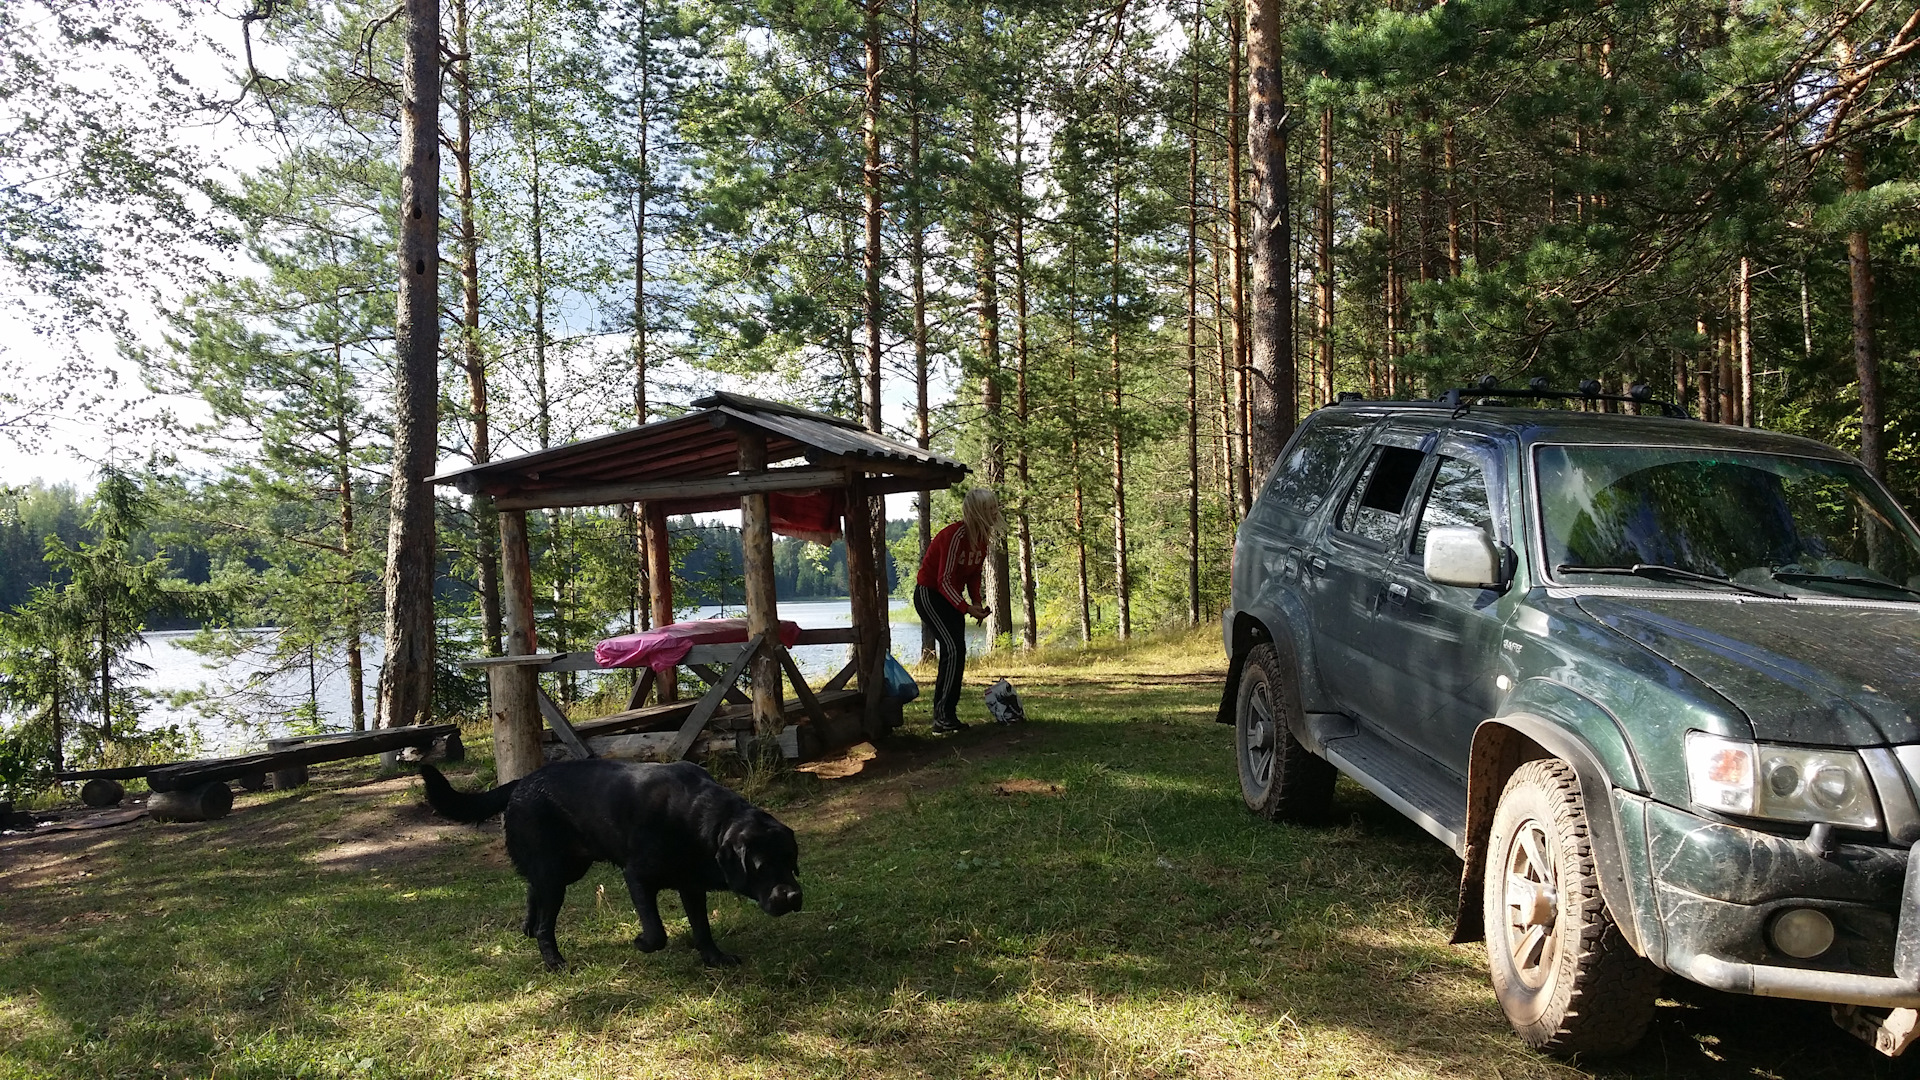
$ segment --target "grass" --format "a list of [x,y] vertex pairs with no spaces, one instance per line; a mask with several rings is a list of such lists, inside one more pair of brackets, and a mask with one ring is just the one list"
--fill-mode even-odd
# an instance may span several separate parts
[[[1625,1061],[1564,1063],[1530,1053],[1512,1036],[1488,990],[1480,947],[1447,945],[1459,865],[1445,849],[1356,787],[1342,782],[1338,828],[1307,830],[1258,823],[1239,806],[1228,729],[1212,724],[1222,664],[1210,635],[1198,634],[1066,656],[975,660],[962,718],[983,720],[978,688],[1003,673],[1020,686],[1031,723],[931,740],[925,700],[909,709],[909,727],[853,777],[803,773],[756,785],[755,795],[801,833],[805,911],[773,921],[736,897],[713,898],[715,934],[748,961],[741,969],[704,970],[673,920],[674,947],[647,957],[628,945],[638,926],[617,876],[602,867],[571,891],[559,930],[572,970],[549,975],[517,928],[522,896],[493,827],[441,823],[419,807],[418,781],[358,767],[318,768],[308,789],[241,797],[231,818],[198,826],[153,824],[0,843],[0,1077],[1340,1077],[1498,1076],[1867,1077],[1896,1069],[1831,1026],[1820,1007],[1726,997],[1675,985],[1644,1048]],[[477,760],[455,782],[478,785],[491,767]]]

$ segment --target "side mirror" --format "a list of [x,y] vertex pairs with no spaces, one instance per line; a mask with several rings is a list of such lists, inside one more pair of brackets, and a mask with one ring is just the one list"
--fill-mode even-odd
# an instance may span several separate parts
[[1424,570],[1428,580],[1438,584],[1471,588],[1501,588],[1504,584],[1504,558],[1499,546],[1483,530],[1467,527],[1436,527],[1428,532],[1425,543]]

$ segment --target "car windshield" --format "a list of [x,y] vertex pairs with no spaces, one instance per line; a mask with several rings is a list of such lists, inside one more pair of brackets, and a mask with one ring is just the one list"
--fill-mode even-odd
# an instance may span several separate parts
[[1692,590],[1725,588],[1787,596],[1822,596],[1904,601],[1920,601],[1920,539],[1881,487],[1854,464],[1810,458],[1701,449],[1603,446],[1543,446],[1536,449],[1537,483],[1548,565],[1558,577],[1632,574],[1651,587]]

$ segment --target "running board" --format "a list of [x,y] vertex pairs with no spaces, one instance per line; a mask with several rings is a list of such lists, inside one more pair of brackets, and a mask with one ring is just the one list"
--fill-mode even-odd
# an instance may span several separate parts
[[1334,766],[1460,855],[1464,852],[1466,794],[1438,766],[1362,728],[1354,733],[1325,741],[1325,756]]

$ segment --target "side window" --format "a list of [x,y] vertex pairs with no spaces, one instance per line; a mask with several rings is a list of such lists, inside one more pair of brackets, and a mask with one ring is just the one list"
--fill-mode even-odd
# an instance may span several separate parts
[[1398,532],[1408,495],[1425,456],[1421,450],[1382,445],[1373,448],[1341,510],[1337,524],[1338,530],[1381,544],[1390,543]]
[[1313,515],[1332,493],[1331,488],[1343,466],[1374,423],[1376,417],[1361,415],[1327,415],[1307,427],[1301,434],[1292,451],[1274,472],[1263,499],[1286,513],[1307,517]]
[[1442,457],[1434,470],[1414,541],[1413,552],[1416,560],[1423,556],[1427,535],[1431,529],[1438,527],[1472,527],[1494,536],[1491,502],[1483,469],[1478,463],[1467,459]]

